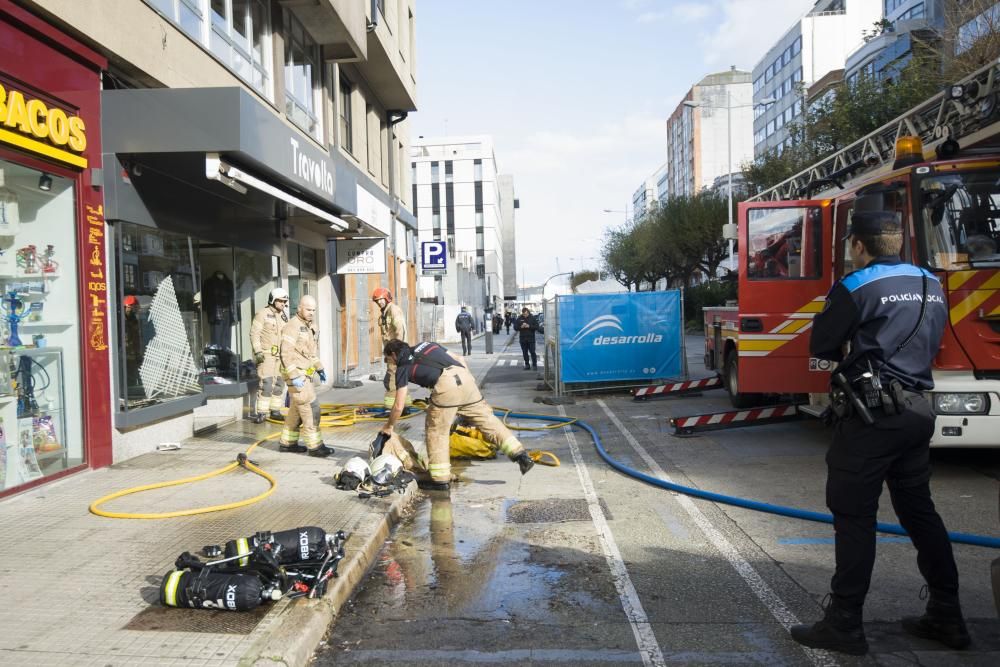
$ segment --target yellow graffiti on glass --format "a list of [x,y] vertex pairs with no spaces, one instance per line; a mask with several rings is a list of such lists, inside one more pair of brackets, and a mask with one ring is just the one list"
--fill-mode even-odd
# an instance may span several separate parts
[[81,153],[87,148],[86,129],[83,119],[76,115],[69,115],[63,109],[48,106],[44,101],[30,97],[18,90],[6,88],[0,83],[0,141],[80,167],[87,167],[86,159],[73,153]]

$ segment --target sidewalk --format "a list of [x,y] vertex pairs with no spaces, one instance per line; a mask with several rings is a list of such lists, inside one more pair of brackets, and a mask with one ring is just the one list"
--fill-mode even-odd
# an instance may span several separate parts
[[[101,470],[85,472],[0,502],[0,560],[0,584],[6,595],[0,611],[0,665],[303,665],[308,661],[334,617],[368,569],[391,528],[416,493],[412,483],[405,494],[364,500],[333,486],[333,475],[348,457],[363,455],[381,424],[371,423],[324,431],[324,441],[336,447],[336,455],[322,461],[302,455],[279,454],[275,440],[257,447],[250,457],[279,480],[276,492],[261,502],[235,510],[163,520],[117,520],[90,515],[88,505],[98,497],[125,488],[204,473],[226,465],[256,440],[279,429],[273,424],[256,425],[242,421],[185,441],[179,451],[149,453]],[[159,584],[179,554],[265,530],[275,531],[309,525],[350,534],[340,572],[322,600],[283,600],[250,613],[166,609],[158,605]],[[158,490],[115,500],[105,510],[160,512],[231,502],[255,496],[267,488],[267,481],[251,473],[239,470],[195,484]],[[320,395],[323,403],[381,403],[384,391],[381,382],[366,381],[359,388],[330,390]],[[473,373],[482,380],[498,356],[485,354],[481,337],[467,361]],[[414,440],[423,441],[423,418],[403,421],[397,430]],[[494,339],[496,353],[502,351],[509,338],[503,334]]]

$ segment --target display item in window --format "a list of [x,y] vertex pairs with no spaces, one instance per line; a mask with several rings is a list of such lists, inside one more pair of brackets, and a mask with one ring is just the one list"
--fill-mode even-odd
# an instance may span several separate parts
[[5,345],[11,347],[19,347],[23,344],[18,333],[18,326],[21,320],[27,316],[28,312],[28,308],[17,292],[13,291],[8,291],[2,301],[2,307],[8,324],[9,334]]
[[281,408],[284,403],[283,395],[285,386],[281,373],[281,364],[279,354],[282,330],[288,321],[287,306],[289,298],[288,292],[281,287],[270,290],[267,307],[256,313],[250,331],[250,342],[259,379],[258,389],[250,418],[254,423],[262,423],[268,414],[273,418],[282,419]]
[[187,333],[174,289],[172,278],[168,275],[160,284],[149,308],[149,317],[155,332],[143,351],[142,360],[139,372],[146,397],[150,399],[161,397],[171,398],[200,391],[200,386],[197,382],[199,371],[194,363]]
[[54,246],[49,243],[41,257],[41,266],[43,274],[54,274],[58,273],[59,263],[53,259],[54,254]]
[[5,186],[5,174],[3,169],[0,169],[0,236],[16,236],[20,230],[19,203],[17,195],[10,189]]
[[22,272],[27,275],[37,274],[39,271],[37,250],[35,245],[28,245],[17,250],[17,265]]
[[225,273],[217,270],[208,279],[203,282],[201,293],[203,311],[210,327],[210,344],[224,348],[230,348],[234,306],[234,284]]

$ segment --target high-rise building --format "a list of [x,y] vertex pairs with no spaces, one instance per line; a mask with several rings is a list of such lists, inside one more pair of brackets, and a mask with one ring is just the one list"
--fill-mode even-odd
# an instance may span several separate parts
[[656,202],[661,202],[667,198],[668,176],[667,164],[663,164],[652,174],[646,178],[633,194],[632,201],[632,218],[638,218],[645,214]]
[[876,34],[871,34],[858,43],[846,60],[844,77],[848,84],[853,84],[860,76],[867,76],[876,80],[895,79],[914,56],[914,48],[919,49],[921,44],[929,44],[937,41],[936,36],[944,26],[944,0],[883,0],[883,11],[884,27]]
[[787,125],[801,114],[803,109],[802,92],[831,71],[844,68],[848,56],[862,41],[864,31],[871,31],[882,15],[882,2],[875,0],[818,0],[810,11],[795,22],[753,68],[753,153],[756,158],[769,150],[780,150],[792,139]]
[[729,173],[753,157],[752,133],[751,86],[750,72],[732,69],[708,75],[692,87],[667,121],[667,196],[692,195],[712,185],[718,176]]
[[503,298],[507,301],[516,301],[518,292],[516,278],[516,252],[515,211],[520,208],[520,200],[515,196],[513,176],[508,174],[502,174],[497,177],[502,225],[503,253]]
[[443,241],[447,243],[448,261],[447,272],[437,275],[421,275],[419,289],[421,301],[431,300],[445,308],[441,317],[445,323],[454,318],[461,306],[466,306],[479,323],[488,310],[501,309],[507,287],[505,282],[504,223],[501,202],[501,180],[498,176],[492,138],[488,136],[417,138],[412,143],[413,196],[417,215],[419,241]]

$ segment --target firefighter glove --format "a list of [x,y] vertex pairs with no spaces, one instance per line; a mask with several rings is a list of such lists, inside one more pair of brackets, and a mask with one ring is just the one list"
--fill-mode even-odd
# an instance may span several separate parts
[[300,389],[305,386],[305,380],[304,376],[300,376],[291,380],[291,384],[296,388]]
[[318,376],[321,383],[325,383],[327,379],[327,377],[325,371],[321,369],[317,371],[317,376]]
[[265,354],[262,352],[256,352],[254,356],[255,362],[255,363],[260,364],[262,364],[265,360]]

